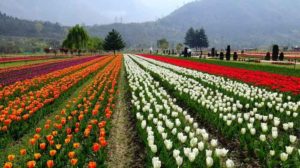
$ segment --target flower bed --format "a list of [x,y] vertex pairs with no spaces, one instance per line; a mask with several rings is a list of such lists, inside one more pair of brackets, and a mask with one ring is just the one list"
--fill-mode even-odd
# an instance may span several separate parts
[[67,75],[60,79],[56,81],[50,83],[38,90],[24,94],[19,97],[17,97],[13,100],[9,101],[6,106],[1,105],[0,125],[1,129],[0,134],[0,139],[5,138],[9,135],[13,136],[22,134],[22,123],[27,123],[35,114],[37,112],[41,109],[46,105],[53,103],[57,99],[65,92],[77,83],[89,76],[90,74],[95,72],[112,60],[113,57],[108,57],[107,59],[103,59],[75,73]]
[[109,127],[110,119],[114,106],[114,98],[116,87],[116,82],[120,69],[122,61],[122,58],[118,56],[103,70],[99,72],[87,86],[79,93],[78,97],[71,100],[66,104],[64,109],[59,114],[55,116],[55,120],[47,120],[44,126],[35,128],[35,134],[29,139],[28,143],[20,148],[20,152],[11,153],[7,156],[7,160],[3,164],[8,166],[21,167],[90,167],[88,168],[105,167],[104,162],[106,158],[107,135],[109,134]]
[[237,68],[228,67],[210,64],[203,63],[177,59],[175,58],[169,58],[160,56],[146,55],[142,55],[142,56],[165,62],[179,66],[197,70],[208,73],[212,74],[226,77],[238,80],[258,86],[267,87],[274,90],[278,90],[284,92],[291,92],[294,94],[300,94],[300,78],[275,74],[259,71],[254,71]]
[[[198,116],[207,122],[216,129],[220,130],[224,137],[234,141],[238,140],[241,146],[241,150],[246,149],[251,154],[246,157],[257,157],[260,161],[261,165],[272,167],[280,166],[285,167],[292,165],[300,165],[298,152],[299,144],[297,133],[300,127],[299,122],[299,111],[300,101],[296,102],[291,101],[291,97],[280,94],[255,87],[228,80],[221,77],[204,74],[194,71],[178,67],[146,58],[133,56],[132,58],[142,66],[146,70],[150,72],[155,79],[161,81],[168,90],[172,92],[175,97],[180,101],[187,105],[191,109],[198,111]],[[242,86],[243,90],[237,90]]]
[[1,85],[5,85],[13,83],[17,81],[19,81],[32,78],[40,75],[45,74],[58,70],[73,66],[87,62],[92,60],[98,58],[97,56],[94,56],[90,57],[84,57],[80,59],[70,60],[68,60],[60,62],[50,63],[52,64],[47,64],[43,66],[34,66],[31,68],[29,68],[17,70],[6,72],[1,73],[0,76],[0,83]]
[[128,75],[128,79],[132,97],[133,109],[136,115],[138,122],[138,129],[145,144],[147,149],[147,163],[146,167],[152,167],[156,168],[165,167],[200,167],[205,165],[208,167],[234,167],[234,162],[228,156],[229,151],[218,144],[218,139],[211,138],[209,133],[206,129],[200,128],[195,120],[191,115],[176,104],[176,99],[174,99],[160,86],[160,82],[154,80],[149,73],[140,68],[129,56],[125,56],[125,64]]
[[77,65],[66,68],[49,73],[30,79],[27,79],[22,81],[18,81],[10,85],[5,86],[1,88],[0,89],[0,103],[1,101],[3,106],[5,104],[4,100],[4,98],[6,102],[12,98],[17,97],[15,96],[20,96],[25,93],[29,91],[33,91],[36,90],[45,85],[56,80],[58,80],[66,75],[71,74],[81,69],[93,64],[102,59],[107,58],[105,57],[101,57],[97,59],[96,59]]

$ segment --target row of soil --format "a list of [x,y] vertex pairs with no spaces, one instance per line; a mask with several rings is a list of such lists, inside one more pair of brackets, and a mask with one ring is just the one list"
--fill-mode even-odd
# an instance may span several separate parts
[[140,139],[136,130],[137,127],[136,124],[137,123],[134,115],[131,111],[131,95],[129,89],[128,83],[126,77],[126,72],[123,64],[121,71],[120,77],[119,78],[117,98],[116,103],[116,107],[114,113],[112,117],[111,126],[112,126],[110,136],[108,140],[109,143],[108,148],[108,157],[107,164],[108,168],[122,168],[126,167],[135,168],[140,168],[144,167],[145,152],[144,147]]

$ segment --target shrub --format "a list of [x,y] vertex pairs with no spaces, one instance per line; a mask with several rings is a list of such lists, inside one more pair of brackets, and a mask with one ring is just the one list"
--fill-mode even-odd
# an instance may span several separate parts
[[224,53],[222,51],[220,54],[220,60],[224,60]]
[[279,56],[279,60],[282,61],[284,60],[284,53],[282,51]]
[[270,52],[267,52],[265,58],[265,60],[270,60],[271,59]]
[[234,52],[233,57],[233,58],[236,62],[237,58],[238,60],[238,56],[237,52]]
[[272,59],[273,61],[277,61],[278,60],[279,50],[279,46],[277,45],[273,45],[272,55]]
[[215,55],[215,48],[212,48],[211,51],[211,56],[214,57]]
[[231,56],[231,52],[230,45],[228,45],[226,51],[226,60],[229,61]]

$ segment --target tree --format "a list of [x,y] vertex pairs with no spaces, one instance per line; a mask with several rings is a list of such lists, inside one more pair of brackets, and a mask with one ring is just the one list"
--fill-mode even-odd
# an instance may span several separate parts
[[88,46],[88,50],[92,52],[96,52],[102,50],[103,48],[103,40],[97,37],[91,37],[90,39],[89,37]]
[[87,33],[84,29],[84,28],[78,25],[77,25],[70,29],[66,39],[63,42],[63,47],[66,48],[73,50],[77,50],[78,54],[79,56],[81,52],[81,51],[85,49],[87,46],[87,42],[88,44],[89,37]]
[[284,53],[282,51],[279,56],[279,60],[282,61],[284,60]]
[[273,61],[277,61],[278,60],[279,50],[279,46],[275,44],[276,45],[273,45],[272,55],[272,59]]
[[109,32],[104,41],[104,42],[103,46],[104,50],[109,51],[113,51],[115,56],[116,51],[125,48],[125,44],[120,33],[113,29],[111,32]]
[[195,45],[195,30],[191,27],[187,32],[185,38],[185,43],[183,43],[191,48],[194,48],[195,47],[194,43]]
[[196,48],[197,50],[199,47],[201,51],[201,48],[207,48],[209,45],[208,39],[204,29],[202,28],[199,30],[195,30],[191,27],[187,32],[185,38],[185,44],[189,46],[191,48]]
[[157,41],[157,47],[163,50],[165,50],[169,48],[169,42],[164,38]]
[[204,29],[202,27],[201,29],[196,31],[195,47],[198,48],[200,48],[201,51],[201,48],[207,48],[209,45],[208,39]]
[[230,45],[228,45],[226,51],[226,60],[229,61],[231,56],[231,52]]

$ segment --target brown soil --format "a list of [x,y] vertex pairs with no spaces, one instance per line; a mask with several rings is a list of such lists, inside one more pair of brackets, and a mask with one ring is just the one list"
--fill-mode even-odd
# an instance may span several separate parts
[[125,67],[123,66],[121,70],[120,78],[119,78],[117,98],[115,111],[112,117],[112,121],[111,123],[112,127],[110,131],[110,137],[108,141],[109,142],[108,149],[108,157],[107,164],[108,168],[139,168],[144,167],[143,162],[144,164],[144,155],[143,148],[140,142],[135,129],[135,124],[134,117],[132,113],[130,113],[129,106],[127,102],[128,100],[127,95],[127,89],[126,82],[127,82],[125,74]]

